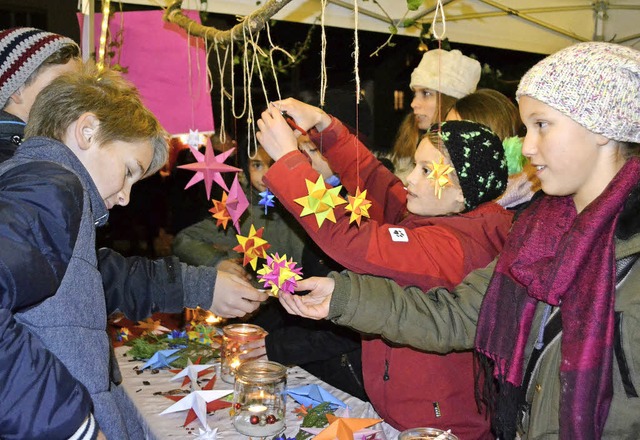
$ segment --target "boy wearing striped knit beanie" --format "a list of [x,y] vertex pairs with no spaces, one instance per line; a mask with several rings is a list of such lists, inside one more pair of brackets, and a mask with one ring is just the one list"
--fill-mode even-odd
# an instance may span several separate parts
[[80,52],[78,45],[68,37],[33,28],[23,27],[0,30],[0,163],[11,157],[22,140],[31,107],[38,93],[55,78],[60,75],[77,69]]

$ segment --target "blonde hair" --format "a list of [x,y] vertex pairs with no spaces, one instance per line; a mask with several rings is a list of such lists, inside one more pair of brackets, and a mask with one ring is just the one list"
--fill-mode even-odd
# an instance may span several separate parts
[[168,135],[154,115],[144,106],[136,88],[116,72],[108,69],[98,71],[93,63],[86,63],[78,73],[68,73],[57,78],[41,91],[35,101],[30,113],[29,121],[25,130],[25,137],[42,136],[53,138],[63,142],[68,127],[84,113],[93,113],[100,123],[95,138],[99,145],[104,145],[115,141],[132,142],[148,141],[152,144],[154,152],[150,167],[145,173],[145,177],[155,173],[168,161]]
[[488,127],[497,134],[501,140],[510,137],[523,135],[523,125],[516,105],[507,97],[498,91],[491,89],[480,89],[458,100],[453,105],[449,111],[454,110],[457,112],[461,119],[474,121],[482,124]]

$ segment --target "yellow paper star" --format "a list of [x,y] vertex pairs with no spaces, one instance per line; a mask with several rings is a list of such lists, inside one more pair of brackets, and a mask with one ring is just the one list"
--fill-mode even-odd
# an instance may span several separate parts
[[303,197],[293,200],[304,208],[299,216],[303,217],[310,214],[315,214],[319,228],[326,219],[336,223],[335,215],[333,210],[336,206],[347,203],[344,199],[339,196],[341,185],[333,188],[327,189],[321,174],[315,183],[305,179],[308,192],[308,196]]
[[444,163],[444,159],[445,158],[441,157],[439,162],[432,161],[432,164],[427,166],[431,171],[427,178],[434,180],[434,187],[435,191],[434,194],[440,199],[442,195],[442,189],[446,186],[452,184],[451,177],[448,175],[453,172],[454,168],[450,165]]
[[362,216],[369,218],[368,210],[371,206],[371,201],[367,200],[366,197],[367,189],[360,193],[360,189],[358,186],[355,196],[348,196],[349,203],[345,208],[346,210],[351,212],[350,221],[348,222],[352,223],[356,221],[358,226],[360,226]]
[[252,268],[255,270],[256,268],[258,258],[266,258],[266,251],[270,246],[267,241],[262,238],[262,235],[264,231],[264,227],[262,227],[256,231],[254,226],[252,223],[248,236],[246,237],[240,235],[236,235],[239,245],[232,249],[244,254],[243,266],[250,262]]
[[209,210],[212,214],[213,218],[217,219],[216,227],[222,225],[225,230],[228,222],[231,218],[226,206],[227,197],[228,197],[227,193],[223,191],[222,197],[220,201],[212,199],[214,207]]

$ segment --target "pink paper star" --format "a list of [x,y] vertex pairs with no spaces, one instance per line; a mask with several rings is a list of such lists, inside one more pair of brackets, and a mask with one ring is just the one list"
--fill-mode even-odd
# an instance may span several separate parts
[[244,193],[238,179],[237,173],[236,175],[230,189],[226,202],[226,208],[238,233],[241,233],[239,223],[240,218],[249,205],[248,199]]
[[297,285],[297,280],[301,280],[302,268],[295,268],[296,264],[292,259],[287,262],[286,254],[281,257],[276,253],[271,255],[267,256],[267,264],[263,264],[263,268],[257,271],[259,275],[259,281],[264,282],[264,288],[271,288],[271,293],[276,297],[279,290],[292,293]]
[[232,148],[216,156],[211,146],[208,143],[205,148],[205,153],[203,154],[198,151],[198,149],[190,145],[188,145],[197,161],[198,162],[179,166],[177,167],[195,171],[195,174],[185,187],[186,189],[199,182],[204,179],[207,199],[210,199],[211,186],[214,181],[226,190],[230,191],[221,175],[222,172],[237,172],[241,171],[240,169],[223,163],[236,148]]

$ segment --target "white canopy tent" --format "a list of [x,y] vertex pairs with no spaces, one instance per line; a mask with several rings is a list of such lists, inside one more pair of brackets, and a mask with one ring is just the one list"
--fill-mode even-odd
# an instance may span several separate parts
[[[629,45],[640,46],[640,0],[442,0],[446,22],[446,37],[455,42],[538,53],[550,53],[573,43],[581,41],[611,41]],[[396,24],[410,18],[418,23],[432,23],[437,0],[425,0],[417,11],[407,11],[406,0],[358,0],[358,28],[363,30],[389,33],[390,19]],[[256,0],[209,0],[203,4],[198,0],[185,0],[182,7],[186,9],[205,9],[210,12],[244,16],[258,8]],[[321,0],[294,0],[275,15],[273,19],[309,23],[317,22],[320,16]],[[328,0],[324,18],[327,25],[348,28],[354,28],[354,0]],[[161,5],[162,0],[124,0],[125,3],[144,5]],[[404,28],[398,26],[399,34],[418,36],[418,27]]]

